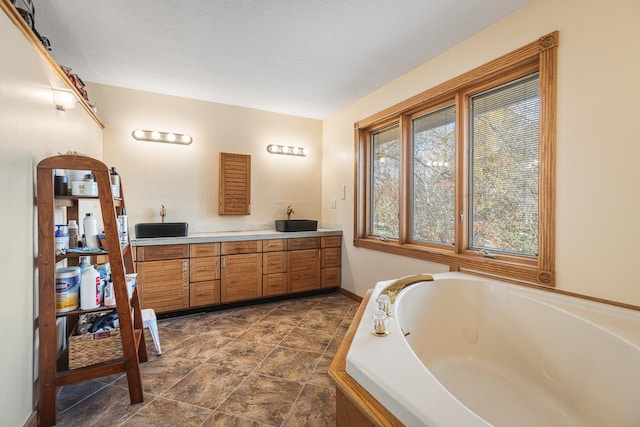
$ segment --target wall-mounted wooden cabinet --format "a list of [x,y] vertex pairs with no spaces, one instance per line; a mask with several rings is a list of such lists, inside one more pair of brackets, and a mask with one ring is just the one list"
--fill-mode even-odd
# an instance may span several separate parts
[[219,200],[219,215],[249,215],[251,206],[251,156],[249,155],[226,153],[220,153]]

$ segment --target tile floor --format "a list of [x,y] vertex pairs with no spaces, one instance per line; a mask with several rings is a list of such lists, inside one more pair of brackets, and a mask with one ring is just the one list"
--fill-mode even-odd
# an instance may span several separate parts
[[158,357],[147,330],[145,336],[150,358],[141,368],[145,399],[142,403],[130,406],[126,378],[121,374],[63,387],[58,395],[58,426],[335,426],[335,388],[327,373],[327,369],[355,314],[358,304],[338,293],[322,295],[160,320],[159,331],[163,354]]

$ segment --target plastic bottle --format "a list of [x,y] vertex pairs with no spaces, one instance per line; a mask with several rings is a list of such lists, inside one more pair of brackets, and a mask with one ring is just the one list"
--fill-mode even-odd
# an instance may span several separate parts
[[56,252],[65,252],[69,247],[69,235],[67,225],[56,225],[55,237],[54,242],[55,240],[55,246]]
[[90,266],[88,257],[80,257],[80,262],[79,266],[81,270],[81,274],[85,272],[88,267]]
[[127,217],[125,209],[123,208],[121,213],[122,214],[118,216],[118,221],[120,225],[121,232],[120,237],[120,242],[121,246],[127,245],[128,241],[128,217]]
[[112,194],[113,197],[120,197],[120,178],[118,173],[117,172],[115,167],[111,167],[110,175]]
[[100,296],[99,292],[100,280],[100,273],[91,265],[81,274],[80,304],[80,308],[83,310],[88,310],[96,308],[100,306]]
[[79,228],[77,223],[76,220],[69,220],[68,226],[69,234],[69,248],[74,248],[78,247],[79,235],[78,230],[79,232]]
[[99,248],[98,232],[97,223],[96,219],[92,213],[87,213],[83,221],[83,225],[85,238],[86,242],[86,246],[90,248]]

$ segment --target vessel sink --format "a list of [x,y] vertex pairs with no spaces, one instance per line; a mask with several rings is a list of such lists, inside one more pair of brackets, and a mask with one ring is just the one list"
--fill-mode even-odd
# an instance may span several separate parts
[[188,232],[188,223],[184,222],[168,222],[166,223],[139,223],[135,225],[135,230],[136,238],[150,238],[173,237],[186,237]]
[[275,223],[276,231],[287,232],[310,231],[317,231],[317,220],[312,220],[296,219],[294,220],[276,220]]

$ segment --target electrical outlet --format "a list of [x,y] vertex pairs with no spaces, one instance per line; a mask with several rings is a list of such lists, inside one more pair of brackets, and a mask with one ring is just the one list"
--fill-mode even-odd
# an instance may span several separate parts
[[331,199],[331,209],[336,209],[336,199]]

